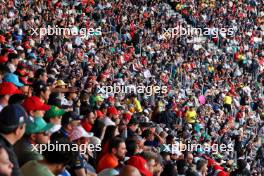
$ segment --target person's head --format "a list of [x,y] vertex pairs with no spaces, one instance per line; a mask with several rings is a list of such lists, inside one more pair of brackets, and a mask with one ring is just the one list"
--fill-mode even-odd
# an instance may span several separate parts
[[8,104],[22,104],[24,100],[25,100],[27,96],[23,94],[16,94],[12,95],[9,99]]
[[107,116],[113,120],[115,122],[118,118],[119,120],[119,113],[117,109],[113,106],[112,107],[108,107],[107,110]]
[[1,145],[0,147],[0,175],[3,176],[11,176],[12,171],[13,167],[13,163],[11,162],[7,152]]
[[242,159],[238,159],[237,164],[237,169],[239,170],[243,170],[245,167],[246,169],[247,163],[246,161]]
[[[65,166],[69,165],[75,162],[76,159],[78,155],[78,153],[77,151],[69,150],[45,150],[43,153],[45,163],[50,166],[51,170],[55,176],[61,173],[65,168]],[[68,146],[68,148],[72,148],[74,147],[73,143],[68,140],[69,139],[62,138],[56,141],[52,141],[51,144],[55,145],[59,145]]]
[[119,135],[118,127],[113,125],[109,125],[108,127],[107,125],[104,136],[102,143],[106,142],[110,140],[116,136]]
[[61,123],[62,115],[66,113],[65,112],[64,110],[59,108],[56,106],[52,105],[50,109],[50,110],[47,111],[44,116],[44,119],[49,122],[53,124],[61,125]]
[[28,117],[24,109],[21,105],[15,104],[11,104],[13,105],[9,105],[4,108],[3,109],[0,114],[0,133],[5,136],[10,143],[13,144],[17,141],[24,135],[25,131],[26,124],[28,121]]
[[18,55],[14,53],[10,53],[8,56],[8,58],[9,62],[15,65],[18,65],[19,60]]
[[177,169],[174,163],[170,163],[166,164],[162,173],[161,172],[161,176],[168,176],[168,175],[172,176],[176,176],[177,174]]
[[75,127],[80,125],[81,119],[79,115],[73,111],[68,111],[70,112],[66,112],[62,117],[62,119],[61,124],[64,129],[69,132]]
[[84,110],[84,120],[93,125],[96,119],[95,114],[93,110],[89,108],[88,108]]
[[43,103],[40,98],[36,96],[34,96],[26,98],[22,104],[22,105],[30,116],[35,117],[43,117],[46,111],[48,111],[50,108],[50,106],[46,104]]
[[177,160],[176,165],[177,163],[177,168],[178,174],[185,174],[186,172],[186,166],[187,164],[185,160],[181,159],[179,160]]
[[45,69],[38,69],[35,73],[35,79],[37,80],[44,81],[42,82],[46,83],[48,79],[48,77],[47,73]]
[[201,159],[197,162],[196,166],[197,170],[202,173],[206,173],[208,169],[207,166],[207,161],[202,159]]
[[44,119],[40,117],[36,117],[38,118],[35,118],[33,123],[28,124],[26,127],[26,134],[28,138],[29,142],[33,143],[34,144],[47,144],[49,142],[51,133],[50,130],[54,125],[50,123],[46,123]]
[[139,125],[139,123],[137,119],[135,118],[131,118],[128,124],[128,127],[134,132],[138,129]]
[[70,140],[75,143],[79,145],[80,152],[82,153],[86,153],[88,148],[87,148],[89,141],[90,137],[94,136],[93,135],[93,133],[89,133],[85,131],[85,129],[81,126],[76,126],[76,128],[75,126],[71,132],[70,131],[69,137],[70,135]]
[[11,95],[23,93],[12,83],[10,82],[2,82],[4,83],[0,84],[0,104],[3,106],[7,106]]
[[127,165],[123,167],[120,172],[119,176],[141,176],[141,175],[137,168],[133,166],[129,165]]
[[78,94],[77,95],[78,89],[73,87],[72,88],[68,88],[68,90],[65,94],[65,97],[69,100],[75,100],[77,98]]
[[114,137],[109,143],[109,145],[108,152],[116,156],[119,160],[123,160],[125,157],[127,151],[126,148],[125,142],[122,138],[118,137]]
[[33,86],[33,90],[35,94],[35,96],[36,96],[47,102],[48,102],[50,94],[51,94],[51,90],[50,89],[46,84],[44,81],[38,80],[40,81],[36,81]]
[[149,170],[153,175],[155,168],[156,166],[157,168],[157,154],[153,152],[147,151],[145,152],[144,152],[140,154],[147,162]]
[[192,154],[193,153],[187,152],[185,156],[186,161],[188,164],[192,164],[193,162],[193,158],[194,158]]
[[130,157],[128,161],[127,160],[127,165],[133,166],[137,168],[141,174],[141,175],[146,176],[151,176],[153,175],[149,170],[147,162],[143,157],[136,155],[131,157]]
[[151,130],[149,129],[145,130],[142,132],[142,137],[144,138],[148,141],[153,141],[155,137]]
[[105,131],[106,127],[104,123],[105,122],[100,121],[102,120],[96,119],[91,131],[92,132],[94,133],[94,136],[99,137],[97,138],[102,139],[105,134]]

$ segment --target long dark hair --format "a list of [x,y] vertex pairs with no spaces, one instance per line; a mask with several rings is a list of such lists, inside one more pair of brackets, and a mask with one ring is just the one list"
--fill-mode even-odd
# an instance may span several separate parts
[[109,127],[108,125],[105,131],[105,134],[101,144],[103,145],[101,146],[105,145],[105,143],[115,137],[114,134],[115,136],[115,132],[117,128],[117,126],[111,125]]
[[95,137],[101,138],[103,131],[103,130],[105,126],[105,124],[101,121],[98,119],[96,120],[95,120],[94,124],[91,130],[91,132],[93,132]]

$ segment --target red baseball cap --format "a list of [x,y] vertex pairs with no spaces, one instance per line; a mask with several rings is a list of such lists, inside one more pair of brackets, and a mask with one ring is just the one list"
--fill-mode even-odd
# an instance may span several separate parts
[[130,121],[130,120],[132,117],[133,116],[129,113],[127,112],[123,114],[123,119]]
[[119,113],[117,109],[113,106],[112,107],[108,107],[107,110],[107,112],[108,114],[119,115]]
[[50,106],[46,104],[43,103],[39,97],[35,96],[32,96],[26,99],[25,100],[22,105],[28,112],[31,111],[35,111],[39,110],[48,111],[50,108]]
[[139,156],[132,156],[127,162],[127,164],[135,167],[139,170],[139,172],[145,176],[152,176],[152,173],[148,170],[147,170],[145,165],[147,165],[147,162],[143,157]]
[[4,83],[0,84],[0,95],[9,95],[18,94],[22,94],[22,91],[18,89],[15,85],[9,82],[2,82]]
[[99,118],[103,117],[104,115],[100,110],[96,110],[96,116]]

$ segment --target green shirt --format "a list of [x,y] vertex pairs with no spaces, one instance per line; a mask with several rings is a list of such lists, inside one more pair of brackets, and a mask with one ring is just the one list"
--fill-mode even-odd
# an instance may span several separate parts
[[43,158],[43,156],[33,148],[33,146],[29,143],[27,139],[24,138],[20,140],[14,145],[15,152],[17,156],[20,167],[22,166],[29,161],[34,160],[42,160]]
[[21,171],[23,175],[28,176],[55,176],[46,166],[42,164],[35,160],[31,160],[33,161],[30,161],[25,164],[21,167]]

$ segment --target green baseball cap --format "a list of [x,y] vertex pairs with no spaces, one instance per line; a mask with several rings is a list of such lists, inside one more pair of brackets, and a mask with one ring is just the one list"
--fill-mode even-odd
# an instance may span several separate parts
[[48,131],[55,125],[51,123],[46,123],[44,119],[40,117],[36,117],[38,118],[34,118],[34,122],[26,126],[26,134],[40,133],[43,132]]
[[59,108],[56,106],[52,105],[50,109],[51,110],[49,110],[46,112],[44,117],[47,118],[55,118],[56,117],[61,116],[66,113],[65,112],[64,110]]

